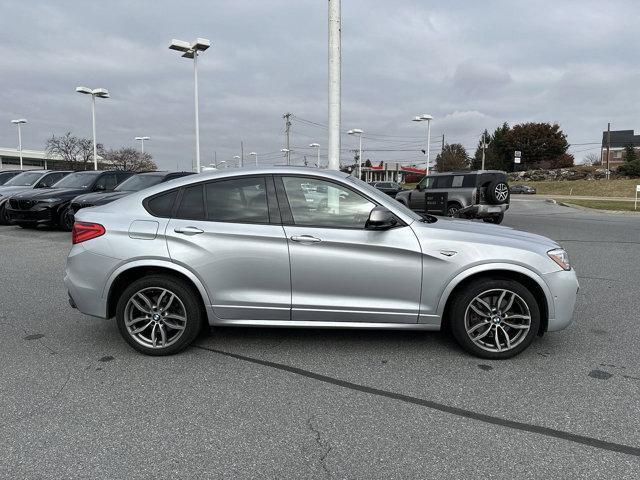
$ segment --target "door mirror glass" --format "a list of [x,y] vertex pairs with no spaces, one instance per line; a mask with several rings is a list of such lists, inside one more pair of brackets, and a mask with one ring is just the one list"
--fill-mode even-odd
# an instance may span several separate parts
[[398,220],[392,212],[386,208],[381,206],[377,206],[371,210],[369,217],[366,223],[365,228],[369,230],[384,230],[392,228],[398,224]]

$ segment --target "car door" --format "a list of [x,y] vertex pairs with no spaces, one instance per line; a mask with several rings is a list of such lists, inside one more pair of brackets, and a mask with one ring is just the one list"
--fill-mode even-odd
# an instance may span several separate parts
[[428,190],[433,188],[436,178],[432,176],[427,176],[421,181],[415,189],[410,192],[409,197],[409,206],[412,210],[420,212],[424,212],[426,207],[426,197]]
[[175,212],[167,225],[166,236],[171,259],[195,272],[205,285],[212,300],[214,314],[221,319],[250,320],[290,320],[291,290],[288,245],[280,220],[272,176],[246,176],[203,182],[187,186],[181,189]]
[[315,177],[284,175],[275,178],[284,229],[288,240],[291,268],[292,302],[292,321],[407,323],[417,323],[421,288],[422,262],[420,245],[412,229],[400,221],[397,228],[380,231],[366,229],[365,225],[371,210],[376,206],[375,202],[346,184]]

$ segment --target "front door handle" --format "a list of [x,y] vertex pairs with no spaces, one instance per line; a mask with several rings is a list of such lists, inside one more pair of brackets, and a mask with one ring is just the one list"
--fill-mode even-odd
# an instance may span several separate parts
[[204,233],[204,231],[203,230],[196,227],[190,226],[186,226],[184,227],[178,227],[174,229],[174,232],[186,235],[194,235]]
[[300,236],[294,236],[290,237],[291,240],[295,242],[306,243],[316,243],[321,242],[321,239],[319,238],[308,235],[302,235]]

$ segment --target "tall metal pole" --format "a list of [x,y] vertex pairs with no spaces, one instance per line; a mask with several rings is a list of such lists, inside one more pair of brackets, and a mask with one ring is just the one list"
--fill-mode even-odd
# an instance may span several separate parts
[[362,133],[360,133],[359,136],[359,148],[358,167],[358,179],[361,179],[362,169]]
[[610,177],[610,173],[609,169],[610,167],[609,163],[610,157],[610,142],[611,144],[610,137],[610,123],[608,123],[607,131],[607,135],[606,162],[606,170],[607,170],[606,174],[606,178],[609,179]]
[[21,124],[19,123],[17,124],[18,128],[18,132],[19,148],[20,166],[20,170],[23,170],[23,160],[22,149],[21,130]]
[[[198,89],[197,62],[198,51],[194,50],[193,56],[194,60],[194,85],[195,119],[196,152],[196,160],[195,171],[199,174],[201,170],[200,155],[199,126],[199,112]],[[192,164],[192,170],[194,169]]]
[[481,170],[484,170],[485,168],[485,157],[486,141],[484,132],[483,131],[482,142],[482,159]]
[[341,117],[341,5],[340,0],[329,0],[328,3],[329,10],[328,15],[329,30],[328,35],[328,70],[329,74],[328,85],[328,124],[329,128],[328,145],[328,168],[334,170],[339,170],[340,166],[340,157],[341,141],[340,137]]
[[427,162],[426,173],[427,177],[429,175],[430,167],[430,146],[431,130],[430,125],[431,121],[429,118],[427,121],[428,128],[427,126],[428,133],[427,131]]
[[95,107],[95,96],[96,95],[92,94],[92,121],[93,143],[93,150],[94,166],[94,170],[98,170],[97,151],[96,130]]

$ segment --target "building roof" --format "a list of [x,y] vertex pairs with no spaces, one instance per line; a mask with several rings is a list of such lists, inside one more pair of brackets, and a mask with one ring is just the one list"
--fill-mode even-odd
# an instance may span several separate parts
[[[620,130],[616,131],[610,131],[610,148],[623,148],[629,145],[640,147],[640,135],[635,135],[633,130]],[[604,130],[602,140],[602,147],[606,149],[607,143],[607,131]]]

